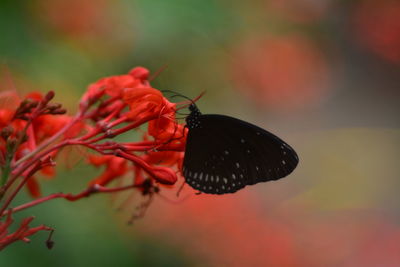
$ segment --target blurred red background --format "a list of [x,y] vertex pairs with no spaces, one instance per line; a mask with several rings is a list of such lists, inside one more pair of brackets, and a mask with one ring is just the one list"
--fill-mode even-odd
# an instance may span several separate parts
[[[173,204],[158,196],[144,218],[132,227],[125,226],[127,219],[141,200],[138,194],[122,212],[114,212],[123,196],[109,203],[106,198],[90,198],[84,203],[53,202],[33,210],[37,217],[57,228],[56,247],[50,253],[38,246],[40,240],[34,240],[30,246],[16,244],[3,254],[0,263],[5,266],[25,266],[34,262],[43,266],[107,266],[111,264],[122,266],[400,266],[400,215],[398,207],[400,133],[399,129],[400,99],[400,5],[398,0],[316,1],[297,0],[229,1],[148,1],[37,0],[30,2],[1,1],[0,6],[0,59],[10,71],[15,84],[6,81],[1,83],[2,89],[56,91],[58,98],[72,113],[80,96],[89,84],[101,77],[124,73],[136,65],[145,66],[153,72],[168,66],[152,83],[155,88],[171,89],[192,97],[207,91],[198,104],[202,112],[227,114],[255,123],[280,136],[298,151],[301,163],[292,175],[279,181],[252,186],[232,195],[222,196],[195,195],[187,187],[177,199],[172,188],[162,188],[161,195],[179,203]],[[75,190],[96,174],[93,169],[74,163],[74,169],[61,171],[58,179],[44,182],[43,193]],[[136,132],[122,138],[133,140],[139,136]]]

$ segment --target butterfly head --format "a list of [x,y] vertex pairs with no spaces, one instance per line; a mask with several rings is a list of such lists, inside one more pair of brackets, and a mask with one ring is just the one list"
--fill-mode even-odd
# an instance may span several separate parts
[[197,107],[193,102],[189,107],[190,113],[186,118],[187,127],[190,129],[192,129],[201,127],[201,126],[199,118],[201,115],[201,113]]

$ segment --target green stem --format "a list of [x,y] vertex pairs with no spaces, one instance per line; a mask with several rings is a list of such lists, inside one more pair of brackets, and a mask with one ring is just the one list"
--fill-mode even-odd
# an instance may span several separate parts
[[[3,167],[2,165],[2,171],[0,183],[0,187],[3,187],[7,181],[9,176],[11,172],[11,163],[16,149],[16,145],[15,143],[13,144],[7,144],[6,149],[5,158],[5,162]],[[2,195],[1,193],[0,198],[1,200]]]

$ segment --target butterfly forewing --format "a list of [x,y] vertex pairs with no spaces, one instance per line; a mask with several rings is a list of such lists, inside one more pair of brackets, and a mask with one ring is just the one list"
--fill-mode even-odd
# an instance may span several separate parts
[[201,192],[216,194],[233,193],[247,185],[251,185],[260,182],[279,179],[291,173],[297,165],[298,161],[298,157],[293,149],[278,137],[261,128],[238,119],[222,115],[199,115],[193,125],[189,125],[189,132],[187,140],[184,163],[184,176],[188,184]]

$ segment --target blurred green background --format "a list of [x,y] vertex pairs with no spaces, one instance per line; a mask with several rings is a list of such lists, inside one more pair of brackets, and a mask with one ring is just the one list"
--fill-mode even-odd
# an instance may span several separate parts
[[[198,105],[204,113],[223,113],[253,122],[279,135],[298,151],[301,163],[291,176],[278,182],[253,186],[229,196],[194,196],[175,205],[158,196],[144,219],[131,226],[125,225],[129,215],[140,202],[139,197],[124,211],[116,211],[116,204],[109,196],[99,195],[73,203],[56,200],[19,213],[17,219],[35,214],[34,224],[44,223],[56,228],[54,250],[48,251],[43,243],[47,236],[44,232],[33,237],[31,244],[15,243],[0,254],[0,266],[332,266],[400,266],[400,218],[398,190],[400,186],[400,120],[400,2],[395,0],[361,0],[357,1],[263,0],[246,1],[206,0],[134,0],[43,0],[21,1],[1,0],[0,5],[0,63],[7,66],[19,92],[56,90],[56,100],[67,106],[72,114],[81,95],[88,85],[101,77],[126,73],[134,66],[144,66],[153,72],[168,66],[152,83],[155,88],[176,90],[192,98],[206,90]],[[78,192],[97,172],[82,162],[71,169],[60,168],[56,179],[42,181],[43,193],[62,192]],[[163,194],[176,201],[174,193],[166,190]],[[3,81],[1,90],[8,90],[9,83]],[[29,198],[26,194],[16,201],[21,203]]]

